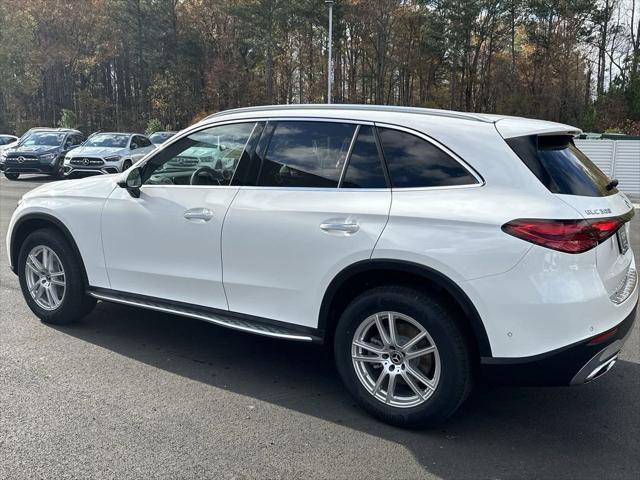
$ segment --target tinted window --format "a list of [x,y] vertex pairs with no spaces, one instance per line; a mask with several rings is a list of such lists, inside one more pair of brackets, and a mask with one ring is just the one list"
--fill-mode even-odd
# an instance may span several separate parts
[[508,139],[507,143],[547,189],[554,193],[595,197],[605,196],[618,192],[615,188],[607,190],[609,179],[592,161],[573,144],[572,137],[568,136],[539,136],[533,135]]
[[82,136],[73,134],[75,135],[69,135],[68,141],[68,143],[69,141],[71,146],[76,146],[82,143],[83,139]]
[[379,155],[375,139],[373,128],[368,126],[362,126],[359,132],[350,157],[348,163],[341,187],[348,188],[385,188],[387,186],[382,164]]
[[391,179],[392,185],[397,188],[418,187],[430,187],[463,185],[477,183],[476,179],[457,161],[434,145],[412,134],[392,129],[380,128],[379,132],[381,143]]
[[348,124],[321,122],[305,122],[287,121],[277,123],[273,135],[262,163],[258,184],[262,186],[317,187],[337,187],[356,125]]
[[243,152],[248,139],[254,127],[254,123],[239,123],[213,127],[193,133],[179,140],[154,156],[144,167],[143,176],[143,184],[178,185],[229,185]]
[[137,137],[138,145],[140,148],[150,146],[151,144],[150,140],[145,137],[141,136],[139,136]]

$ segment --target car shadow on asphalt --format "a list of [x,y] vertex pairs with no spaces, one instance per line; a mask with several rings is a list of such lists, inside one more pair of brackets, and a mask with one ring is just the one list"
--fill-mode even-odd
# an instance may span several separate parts
[[276,340],[229,330],[195,320],[113,304],[99,303],[95,311],[78,324],[56,328],[60,331],[132,359],[202,383],[300,412],[399,444],[411,452],[425,471],[443,478],[634,478],[640,468],[640,416],[637,409],[640,392],[640,365],[622,361],[607,375],[592,384],[570,388],[514,388],[479,385],[458,412],[441,428],[426,431],[404,430],[383,424],[369,417],[357,407],[342,387],[329,352],[320,346]]

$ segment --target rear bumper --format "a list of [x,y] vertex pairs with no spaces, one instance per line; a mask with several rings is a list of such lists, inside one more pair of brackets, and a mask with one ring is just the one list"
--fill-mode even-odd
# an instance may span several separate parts
[[492,382],[503,384],[518,385],[572,385],[586,383],[600,376],[610,370],[627,338],[635,321],[637,307],[637,303],[630,314],[620,323],[608,331],[587,339],[543,354],[521,358],[483,358],[481,363],[484,377]]

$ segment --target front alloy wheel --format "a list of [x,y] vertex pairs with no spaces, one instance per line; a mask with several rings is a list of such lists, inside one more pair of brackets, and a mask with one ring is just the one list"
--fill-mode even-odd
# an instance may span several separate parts
[[96,300],[86,294],[87,288],[82,260],[68,241],[60,231],[50,228],[43,228],[30,233],[21,245],[17,260],[18,274],[23,295],[29,307],[43,322],[61,325],[70,323],[88,314],[95,307]]
[[66,287],[64,268],[57,254],[50,248],[44,245],[38,245],[33,247],[27,256],[25,274],[27,287],[30,294],[34,301],[42,308],[48,311],[55,310],[60,304],[64,298]]
[[355,332],[351,352],[354,368],[359,380],[374,398],[387,405],[403,408],[416,406],[425,402],[437,389],[440,376],[441,364],[438,350],[432,337],[422,325],[409,316],[396,312],[378,312],[364,320]]

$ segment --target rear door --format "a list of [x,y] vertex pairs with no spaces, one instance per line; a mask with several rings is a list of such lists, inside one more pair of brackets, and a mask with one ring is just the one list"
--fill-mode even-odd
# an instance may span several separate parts
[[372,126],[339,121],[286,120],[268,123],[251,162],[238,178],[243,183],[226,216],[222,241],[224,269],[224,286],[230,310],[316,328],[321,300],[327,285],[340,270],[355,262],[368,259],[388,219],[391,197]]
[[550,191],[576,210],[579,215],[590,221],[612,218],[623,222],[617,232],[597,246],[595,250],[597,268],[605,288],[610,296],[615,294],[624,284],[633,262],[633,254],[629,248],[630,220],[634,212],[632,203],[600,169],[581,151],[575,146],[570,136],[562,135],[534,135],[508,139],[507,142],[534,174]]

